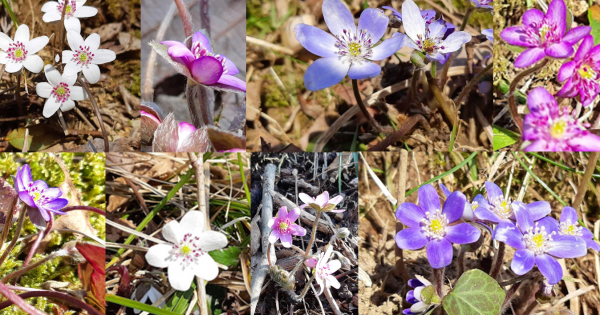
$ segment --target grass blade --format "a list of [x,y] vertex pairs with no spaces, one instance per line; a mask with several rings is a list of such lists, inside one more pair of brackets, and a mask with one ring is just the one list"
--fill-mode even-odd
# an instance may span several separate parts
[[149,305],[118,296],[110,294],[106,295],[106,301],[127,307],[140,310],[142,311],[146,311],[152,314],[161,315],[178,315],[178,314]]
[[459,169],[470,161],[476,156],[478,152],[473,152],[472,154],[459,164],[454,167],[448,171],[444,173],[434,177],[433,178],[414,188],[406,192],[405,196],[409,196],[412,193],[416,191],[421,187],[424,185],[429,184],[438,180],[453,173]]

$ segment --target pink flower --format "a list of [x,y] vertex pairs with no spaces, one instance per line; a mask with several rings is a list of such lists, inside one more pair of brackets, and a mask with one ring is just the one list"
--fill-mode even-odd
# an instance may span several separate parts
[[346,209],[332,209],[343,200],[343,197],[339,195],[329,200],[329,193],[326,191],[321,194],[314,198],[313,198],[306,194],[302,193],[299,194],[299,198],[306,203],[300,206],[301,210],[306,207],[310,207],[318,211],[333,212],[344,212]]
[[592,103],[592,102],[600,92],[600,85],[598,82],[600,78],[600,44],[594,47],[594,40],[592,36],[588,34],[584,39],[578,49],[573,60],[562,65],[558,73],[557,81],[564,82],[564,87],[556,94],[561,97],[569,98],[573,98],[579,95],[582,105],[586,106]]
[[[183,122],[177,123],[172,112],[157,127],[154,133],[154,137],[152,145],[153,152],[207,152],[210,148],[210,141],[206,129],[202,128],[197,130],[191,123]],[[150,119],[154,116],[145,112],[142,112],[142,116]]]
[[278,216],[273,218],[267,222],[272,231],[269,237],[269,242],[274,244],[280,238],[282,243],[285,247],[291,247],[292,239],[292,235],[300,236],[304,236],[306,234],[306,230],[300,226],[294,223],[299,216],[300,212],[300,208],[294,208],[288,215],[287,208],[284,206],[279,209]]
[[[323,254],[321,254],[319,259],[314,268],[314,272],[316,273],[316,280],[320,287],[320,291],[317,294],[318,297],[324,291],[325,287],[333,287],[337,289],[340,289],[340,284],[336,278],[332,274],[341,268],[341,262],[338,260],[328,261],[333,251],[333,246],[329,244],[327,251]],[[307,266],[312,267],[308,264],[310,259],[306,261]],[[313,257],[312,259],[317,259]]]

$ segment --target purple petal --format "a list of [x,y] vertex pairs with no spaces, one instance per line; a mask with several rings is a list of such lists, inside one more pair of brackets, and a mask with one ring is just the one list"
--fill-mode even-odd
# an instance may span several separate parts
[[560,222],[565,222],[570,221],[571,223],[572,224],[577,222],[578,220],[578,218],[576,210],[573,208],[568,206],[563,208],[560,218]]
[[[307,69],[304,76],[304,80],[305,86],[308,90],[313,91],[321,90],[339,83],[346,75],[349,69],[349,64],[342,62],[338,57],[333,57],[329,58],[324,58],[314,61]],[[327,0],[331,2],[336,0]]]
[[402,18],[402,17],[401,13],[397,11],[397,10],[390,6],[382,6],[383,9],[391,10],[392,11],[392,15],[396,16],[397,18],[401,20]]
[[246,82],[234,76],[227,74],[223,74],[217,83],[211,85],[213,86],[228,89],[236,90],[242,92],[246,93]]
[[42,180],[37,180],[32,184],[32,188],[37,188],[40,192],[48,188],[48,186],[46,182]]
[[535,8],[526,11],[523,15],[522,21],[524,25],[534,28],[539,28],[543,22],[544,14],[543,12]]
[[[463,215],[466,202],[466,198],[464,194],[459,191],[456,191],[450,195],[447,199],[444,204],[442,213],[445,214],[448,221],[450,223],[457,221]],[[436,198],[438,198],[436,192]]]
[[40,197],[44,198],[48,198],[49,200],[53,200],[62,196],[62,191],[58,188],[57,188],[51,187],[53,188],[48,188],[42,191]]
[[199,43],[201,47],[207,50],[212,53],[212,50],[209,38],[204,34],[200,31],[198,31],[193,34],[192,38],[192,42],[195,43]]
[[593,239],[594,236],[593,235],[590,230],[584,227],[581,231],[582,232],[582,236],[580,236],[584,239]]
[[449,35],[441,44],[439,52],[443,54],[453,52],[459,50],[462,46],[464,44],[471,41],[472,37],[469,33],[462,31],[458,31]]
[[571,56],[573,53],[573,49],[572,44],[570,44],[566,42],[560,42],[562,43],[557,43],[550,46],[545,49],[545,53],[549,56],[555,58],[565,58]]
[[417,279],[411,279],[408,281],[408,285],[412,288],[415,288],[420,286],[424,286],[424,284],[420,281]]
[[420,221],[426,216],[422,209],[418,206],[414,204],[407,202],[403,202],[397,209],[395,214],[397,219],[406,226],[418,228],[420,224]]
[[314,202],[322,207],[322,208],[326,206],[329,200],[329,195],[328,191],[324,191],[323,193],[319,195],[315,198],[316,202]]
[[506,29],[501,32],[500,37],[509,44],[512,45],[531,48],[533,47],[537,47],[537,39],[530,37],[528,33],[523,26],[514,26]]
[[534,227],[534,222],[531,215],[523,203],[516,201],[511,204],[511,206],[517,223],[521,231],[526,231],[529,229]]
[[352,14],[346,6],[339,0],[324,0],[322,7],[323,16],[328,27],[332,34],[339,36],[343,34],[345,30],[350,32],[355,35],[356,31],[356,26]]
[[473,243],[477,241],[481,235],[481,231],[477,228],[467,223],[461,223],[456,225],[450,226],[447,227],[447,233],[445,236],[446,239],[453,243],[458,244],[468,244]]
[[537,226],[541,228],[543,227],[545,231],[549,234],[555,232],[557,235],[559,231],[559,223],[554,218],[550,217],[545,217],[536,222]]
[[582,60],[590,51],[594,45],[594,41],[593,36],[589,35],[584,38],[577,51],[574,57],[574,60]]
[[577,43],[582,39],[588,35],[589,35],[591,31],[591,27],[589,26],[580,26],[572,29],[563,37],[563,41],[564,41],[572,45],[576,44]]
[[444,184],[440,183],[439,184],[439,185],[443,192],[447,199],[447,197],[452,193],[449,190]]
[[527,105],[531,113],[539,117],[547,117],[549,116],[554,117],[556,114],[558,105],[554,97],[543,87],[536,87],[530,91],[527,97]]
[[432,185],[428,184],[419,188],[418,192],[418,196],[419,202],[420,207],[424,213],[428,212],[433,213],[437,210],[441,209],[439,197],[436,191]]
[[25,203],[29,206],[33,208],[37,208],[37,207],[33,199],[29,194],[27,191],[22,191],[20,192],[19,193],[19,198]]
[[290,227],[291,234],[298,236],[302,236],[306,235],[306,229],[305,229],[298,225],[294,224],[293,223]]
[[221,56],[225,62],[225,66],[227,70],[227,74],[231,76],[235,75],[239,73],[239,70],[233,62],[228,57],[221,55]]
[[174,41],[164,41],[160,43],[168,46],[167,52],[173,61],[180,63],[186,66],[186,67],[190,67],[191,63],[195,60],[195,56],[192,53],[187,47],[187,46],[180,42]]
[[378,42],[383,36],[387,30],[389,19],[382,10],[378,9],[370,8],[366,8],[361,14],[359,20],[358,26],[358,30],[364,30],[371,35],[371,39],[373,44]]
[[476,217],[481,220],[488,221],[496,223],[498,223],[501,219],[500,217],[491,211],[481,207],[478,207],[478,208],[474,210],[475,217]]
[[315,202],[314,198],[313,198],[308,195],[304,193],[301,193],[297,195],[300,199],[302,201],[307,204],[311,203],[315,203]]
[[282,244],[287,248],[291,247],[292,243],[292,237],[290,233],[281,233],[280,237],[281,241]]
[[32,223],[37,227],[41,229],[44,229],[47,225],[46,221],[50,221],[50,214],[46,211],[42,209],[41,210],[36,208],[28,207],[27,208],[27,213]]
[[395,239],[397,246],[402,249],[409,250],[417,250],[422,248],[427,244],[428,240],[424,233],[422,232],[420,228],[416,227],[414,228],[410,228],[401,230],[396,234]]
[[394,35],[373,48],[372,49],[372,53],[369,59],[377,61],[385,59],[389,57],[402,48],[406,44],[407,40],[406,35],[399,33],[395,33]]
[[600,252],[600,246],[597,242],[592,239],[586,239],[585,242],[586,242],[586,246],[591,249],[595,250],[596,252]]
[[452,245],[449,241],[445,239],[439,240],[433,240],[428,243],[426,249],[427,257],[432,268],[437,269],[445,267],[451,264],[453,255],[453,250]]
[[526,248],[521,231],[517,228],[515,224],[508,220],[501,220],[498,224],[495,230],[495,234],[494,238],[498,241],[503,242],[512,247],[516,249],[522,249]]
[[270,243],[274,243],[279,239],[281,238],[282,234],[278,229],[273,229],[271,232],[270,236],[269,234],[269,241]]
[[321,57],[337,57],[337,49],[335,46],[337,39],[330,34],[314,26],[303,24],[297,24],[294,30],[296,38],[305,49],[314,54]]
[[[410,290],[407,294],[405,299],[408,303],[413,304],[419,302],[414,296],[414,290]],[[413,280],[412,278],[411,280]]]
[[558,32],[558,36],[561,37],[564,35],[566,28],[566,19],[567,15],[566,6],[563,0],[553,0],[549,5],[545,17],[547,21],[550,25],[555,25]]
[[58,210],[63,208],[68,204],[68,200],[63,198],[59,198],[44,204],[41,207],[48,211],[54,212],[58,214],[65,215],[66,213]]
[[223,73],[223,66],[219,60],[211,56],[205,56],[194,60],[190,66],[190,71],[193,77],[193,79],[202,84],[210,85],[218,82],[221,77]]
[[535,263],[535,256],[533,252],[527,249],[520,249],[515,252],[513,259],[511,263],[511,269],[518,275],[523,275],[528,272],[532,269]]
[[291,222],[292,222],[296,221],[299,216],[301,212],[302,211],[298,208],[293,208],[288,214],[287,219]]
[[490,206],[491,206],[487,200],[487,199],[482,196],[484,195],[478,194],[473,200],[473,202],[477,202],[478,206],[478,207],[482,207],[488,210],[489,210]]
[[20,172],[18,175],[20,174],[17,179],[19,180],[20,185],[20,189],[16,189],[19,191],[25,189],[32,181],[31,170],[29,165],[27,164],[26,164],[21,167]]
[[546,54],[543,48],[535,47],[537,48],[530,48],[522,52],[516,59],[514,63],[515,67],[520,68],[525,68],[530,66],[536,63],[546,56]]
[[583,131],[578,135],[568,140],[568,144],[571,146],[573,151],[600,151],[600,137],[587,131]]
[[381,68],[377,63],[366,61],[357,63],[353,63],[350,67],[348,75],[351,79],[365,79],[375,77],[381,73]]
[[557,94],[558,96],[563,97],[574,98],[579,92],[578,86],[574,77],[570,77],[567,81],[562,84],[564,84],[560,91]]
[[569,61],[571,62],[564,63],[559,70],[557,78],[558,82],[562,82],[573,76],[577,63],[576,61]]
[[570,235],[558,235],[553,237],[553,239],[550,243],[551,248],[547,252],[547,253],[556,257],[565,258],[575,258],[584,256],[587,252],[587,246],[583,238]]
[[416,4],[412,1],[403,1],[401,9],[403,17],[403,25],[406,35],[414,41],[417,40],[418,36],[425,36],[426,30],[426,24],[424,19],[421,14],[421,11]]
[[487,181],[486,180],[485,185],[487,193],[487,200],[491,202],[495,201],[495,200],[499,199],[503,200],[504,196],[500,188],[494,183]]
[[282,206],[278,211],[277,218],[283,220],[287,219],[288,215],[287,207],[286,206]]
[[[535,261],[536,264],[541,273],[546,277],[549,283],[553,285],[557,283],[562,279],[563,273],[562,269],[558,261],[549,255],[544,254],[542,255],[536,256]],[[552,1],[555,2],[559,2],[556,0]]]

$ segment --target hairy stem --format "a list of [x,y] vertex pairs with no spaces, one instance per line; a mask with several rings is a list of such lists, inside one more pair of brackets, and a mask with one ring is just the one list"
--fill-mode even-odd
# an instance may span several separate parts
[[101,114],[99,108],[91,91],[86,82],[85,82],[79,77],[78,76],[78,81],[80,85],[84,88],[90,99],[94,108],[96,116],[97,116],[98,122],[101,128],[103,138],[104,142],[104,152],[109,152],[109,144],[107,134]]
[[[313,243],[316,237],[317,227],[322,211],[318,210],[316,215],[314,223],[312,228],[311,237],[309,241],[309,243],[301,260],[297,263],[293,270],[292,269],[291,275],[294,276],[300,267],[311,253]],[[331,239],[335,239],[337,234],[332,237],[333,238]],[[330,247],[331,245],[332,240],[330,240]]]
[[22,268],[23,268],[27,267],[42,240],[48,234],[52,228],[54,221],[54,216],[51,212],[50,215],[50,221],[47,222],[47,225],[45,230],[40,232],[37,237],[26,258],[23,264]]
[[475,86],[484,76],[487,72],[491,70],[493,66],[493,63],[490,63],[488,66],[481,71],[471,80],[454,101],[454,103],[459,107],[462,101]]
[[[408,167],[408,151],[405,149],[400,149],[400,156],[398,168],[399,178],[397,192],[398,199],[396,206],[398,206],[405,202],[406,197],[405,197],[407,177]],[[396,275],[402,279],[404,283],[408,283],[410,279],[407,271],[403,257],[403,250],[399,247],[395,245],[396,263]],[[395,226],[396,233],[400,232],[403,228],[403,224],[398,221]]]
[[499,241],[499,245],[497,254],[494,258],[494,260],[492,265],[492,269],[490,271],[490,276],[495,279],[497,279],[500,273],[502,264],[503,264],[503,258],[505,254],[505,243]]
[[514,297],[514,295],[517,291],[523,282],[520,282],[513,284],[510,288],[506,293],[505,299],[502,305],[501,312],[502,315],[507,310],[510,305],[510,304]]
[[545,59],[537,65],[518,74],[513,80],[510,85],[508,95],[509,93],[508,104],[509,102],[509,107],[513,120],[521,132],[523,129],[523,120],[520,116],[518,112],[516,101],[516,96],[515,91],[516,93],[517,86],[521,80],[531,74],[536,72],[542,68],[547,64],[548,60],[549,59]]
[[[416,94],[417,85],[419,81],[421,70],[417,68],[414,72],[411,80],[411,84],[409,92],[407,97],[407,101],[408,106],[410,106]],[[433,62],[432,67],[434,67],[434,63]]]
[[362,99],[360,95],[360,93],[358,89],[358,84],[356,79],[353,79],[352,82],[353,90],[356,101],[363,114],[367,119],[370,125],[379,133],[384,133],[385,131],[383,127],[371,116]]
[[183,23],[184,33],[186,38],[192,36],[193,34],[193,22],[189,11],[186,6],[186,5],[183,0],[175,0],[176,5]]
[[[37,315],[45,315],[47,314],[37,309],[33,306],[26,302],[22,296],[17,295],[13,292],[4,284],[0,282],[0,295],[5,297],[9,300],[0,304],[0,310],[1,310],[13,304],[14,304],[28,314]],[[33,293],[32,291],[27,293]]]
[[105,216],[106,212],[102,210],[94,207],[88,206],[72,206],[61,209],[61,211],[66,212],[77,210],[84,210],[89,211]]
[[342,315],[344,314],[340,311],[339,307],[336,302],[333,298],[329,289],[330,288],[325,288],[324,291],[324,293],[329,303],[333,310],[335,315]]
[[434,284],[436,291],[437,295],[441,298],[445,297],[444,296],[444,276],[445,268],[440,268],[438,269],[433,269],[434,280]]
[[[20,236],[24,221],[26,212],[27,212],[27,205],[25,205],[21,208],[17,224],[14,235],[9,245],[4,251],[0,257],[0,266],[1,266],[16,244]],[[5,230],[8,230],[8,226],[6,224],[5,226]],[[0,244],[1,247],[4,244]]]
[[461,246],[459,250],[459,251],[456,262],[457,268],[457,274],[456,279],[459,279],[464,272],[465,268],[466,249]]
[[[78,299],[68,294],[60,292],[43,290],[37,290],[39,291],[34,291],[23,293],[17,296],[17,295],[9,291],[12,295],[16,296],[22,300],[22,299],[34,297],[44,297],[52,299],[60,300],[81,309],[86,311],[92,315],[101,315],[103,314],[89,305]],[[0,310],[1,310],[13,304],[15,304],[20,307],[24,310],[29,314],[45,314],[32,306],[28,304],[27,305],[31,306],[34,310],[32,311],[23,309],[20,305],[11,301],[7,301],[0,304]],[[4,285],[0,284],[0,288]]]

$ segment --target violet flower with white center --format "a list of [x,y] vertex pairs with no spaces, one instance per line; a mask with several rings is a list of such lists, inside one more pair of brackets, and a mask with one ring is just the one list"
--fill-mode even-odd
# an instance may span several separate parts
[[84,6],[86,0],[60,0],[56,1],[51,1],[47,2],[42,6],[41,11],[45,13],[42,18],[45,23],[60,21],[61,19],[64,6],[66,4],[66,8],[64,20],[64,26],[67,31],[72,30],[78,33],[81,33],[81,24],[79,18],[86,18],[94,16],[98,13],[98,9],[90,6]]
[[471,2],[476,8],[481,9],[492,10],[493,8],[493,1],[491,0],[471,0]]
[[79,33],[71,30],[67,32],[67,40],[69,45],[72,50],[66,50],[62,52],[62,62],[66,64],[64,70],[64,74],[68,76],[76,76],[81,70],[89,84],[94,84],[98,82],[100,78],[100,70],[98,65],[110,62],[116,60],[116,54],[112,50],[106,49],[98,49],[100,45],[100,36],[95,33],[88,36],[85,41]]
[[406,45],[426,54],[428,58],[444,63],[446,60],[445,54],[454,52],[460,49],[462,45],[470,41],[472,37],[469,33],[462,31],[456,31],[445,38],[446,28],[446,23],[442,20],[437,20],[428,25],[424,19],[418,6],[411,0],[406,0],[402,5],[403,23],[405,31],[410,40],[407,41]]
[[466,201],[465,195],[458,191],[451,194],[446,200],[442,210],[439,197],[433,186],[428,184],[420,187],[418,191],[419,199],[419,206],[409,202],[401,203],[396,212],[397,219],[408,227],[397,233],[395,237],[396,243],[399,248],[407,250],[417,250],[426,246],[427,256],[430,264],[434,269],[444,268],[451,263],[453,254],[452,243],[461,244],[468,244],[477,241],[482,233],[479,229],[467,223],[452,224],[459,220],[463,214]]
[[20,71],[24,67],[32,73],[38,73],[42,70],[44,63],[42,58],[35,54],[46,46],[49,40],[48,36],[41,36],[30,40],[30,34],[28,26],[22,23],[17,29],[15,33],[14,40],[5,34],[0,32],[0,64],[6,64],[5,70],[10,73],[15,73]]
[[347,74],[350,79],[364,79],[374,77],[381,73],[381,67],[373,61],[379,61],[389,57],[405,45],[405,34],[395,33],[388,39],[378,44],[387,30],[389,19],[382,10],[370,8],[364,10],[361,14],[357,28],[352,14],[340,0],[324,0],[322,6],[323,16],[331,34],[311,25],[299,24],[295,27],[296,38],[308,51],[323,58],[315,60],[308,68],[304,76],[304,82],[307,89],[313,91],[322,89],[338,84]]
[[329,193],[326,191],[321,194],[314,198],[313,198],[308,195],[304,193],[300,193],[299,198],[306,204],[301,205],[300,209],[307,207],[311,207],[317,211],[332,212],[344,212],[346,209],[334,209],[344,198],[340,195],[339,195],[330,199],[329,197]]
[[141,113],[143,119],[158,124],[154,133],[152,144],[153,152],[207,152],[210,147],[210,141],[207,132],[205,128],[196,129],[192,124],[185,122],[177,123],[172,112],[161,122],[157,117],[142,110]]
[[528,211],[522,211],[517,213],[517,224],[507,220],[504,220],[499,223],[496,229],[494,238],[498,241],[503,242],[516,249],[511,265],[511,269],[518,275],[524,275],[532,269],[536,264],[540,271],[547,279],[550,284],[556,284],[562,279],[563,273],[562,269],[556,258],[574,258],[584,256],[587,252],[586,243],[582,238],[570,235],[558,235],[558,227],[550,222],[542,220],[534,222],[533,218]]
[[[456,26],[449,22],[444,21],[442,17],[436,20],[436,10],[421,10],[421,15],[425,21],[425,24],[428,25],[435,21],[440,20],[445,22],[445,38],[456,30]],[[384,6],[381,8],[391,10],[393,15],[402,21],[402,14],[390,6]]]
[[199,84],[218,89],[231,90],[241,92],[246,92],[246,82],[234,76],[240,72],[231,60],[225,56],[214,53],[211,46],[210,39],[200,31],[193,34],[191,41],[191,50],[183,43],[176,41],[163,41],[161,44],[168,46],[167,52],[169,57],[161,55],[177,67],[174,68],[189,79],[194,81]]
[[564,108],[560,108],[554,97],[543,87],[536,87],[530,91],[527,97],[527,104],[530,112],[524,116],[523,133],[523,140],[531,142],[524,149],[524,151],[600,151],[600,137],[588,131],[576,121],[568,109]]
[[538,220],[546,216],[552,211],[549,203],[545,201],[539,201],[530,203],[526,205],[524,203],[517,201],[512,201],[509,197],[504,195],[500,188],[492,182],[486,181],[485,185],[487,193],[487,199],[480,195],[476,196],[474,200],[477,202],[477,206],[474,210],[475,218],[476,216],[479,220],[488,221],[494,223],[498,223],[504,221],[516,221],[516,213],[523,211],[528,211],[531,215],[533,220]]
[[59,210],[68,205],[68,200],[64,198],[59,198],[63,195],[61,189],[53,187],[49,187],[45,181],[41,180],[32,181],[30,165],[26,164],[17,169],[17,174],[13,178],[15,189],[18,193],[21,200],[28,205],[27,210],[28,215],[32,223],[41,228],[45,227],[47,222],[51,220],[51,213],[65,215],[66,213]]
[[306,230],[300,226],[294,223],[298,218],[300,214],[301,210],[298,208],[294,208],[288,215],[287,208],[284,206],[279,209],[277,217],[275,217],[269,220],[268,225],[272,230],[271,234],[269,236],[269,242],[273,244],[280,238],[283,246],[287,248],[291,247],[292,243],[292,235],[301,236],[306,235]]
[[76,76],[67,76],[64,74],[61,75],[59,71],[51,65],[47,64],[44,69],[48,82],[41,82],[36,84],[36,92],[39,96],[47,99],[44,105],[43,116],[47,118],[51,117],[60,108],[63,112],[73,109],[75,106],[75,101],[81,101],[87,99],[87,95],[82,86],[74,86],[76,80]]
[[486,37],[493,45],[493,29],[484,29],[481,33],[486,36]]
[[324,254],[322,253],[319,258],[314,267],[315,278],[320,287],[320,291],[315,296],[320,296],[323,292],[325,288],[333,287],[337,289],[340,289],[340,284],[333,274],[334,273],[341,268],[341,262],[337,260],[328,261],[333,251],[333,246],[330,244]]
[[560,222],[555,219],[551,217],[545,217],[538,222],[544,221],[544,225],[551,224],[555,225],[558,230],[558,235],[570,235],[582,238],[585,242],[587,247],[596,251],[596,252],[600,252],[600,245],[595,241],[594,241],[592,232],[585,227],[579,225],[578,220],[577,213],[575,209],[571,207],[564,207],[561,213]]
[[522,20],[524,25],[509,27],[503,30],[499,36],[509,44],[528,48],[516,58],[514,63],[515,67],[520,68],[528,67],[536,63],[547,56],[554,58],[567,58],[573,54],[573,46],[586,36],[590,34],[591,27],[587,26],[581,26],[573,28],[565,35],[566,30],[567,10],[563,0],[552,0],[548,7],[546,14],[539,10],[534,8],[525,12]]
[[[413,290],[408,291],[405,301],[413,305],[408,309],[403,309],[403,314],[407,314],[412,315],[421,313],[427,309],[433,304],[439,304],[440,300],[435,291],[432,285],[428,280],[423,277],[419,275],[415,275],[416,279],[409,279],[408,284]],[[423,298],[422,294],[426,287],[432,287],[425,293],[432,295],[432,298]],[[434,299],[436,303],[434,303]]]
[[564,85],[556,95],[560,97],[573,98],[578,95],[583,106],[590,105],[600,92],[600,44],[594,47],[594,40],[592,36],[588,35],[584,39],[578,49],[572,61],[563,64],[559,70],[557,78],[559,82],[564,82]]
[[225,235],[219,232],[213,231],[205,231],[205,217],[200,211],[190,211],[184,215],[180,223],[175,220],[171,221],[164,226],[161,233],[168,243],[158,244],[150,248],[145,256],[148,263],[152,266],[159,268],[168,268],[168,278],[169,282],[174,289],[181,291],[188,291],[195,276],[207,281],[211,281],[217,277],[219,272],[217,264],[209,254],[210,251],[221,249],[227,246],[228,241]]

